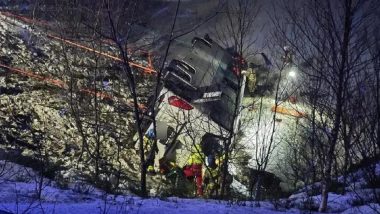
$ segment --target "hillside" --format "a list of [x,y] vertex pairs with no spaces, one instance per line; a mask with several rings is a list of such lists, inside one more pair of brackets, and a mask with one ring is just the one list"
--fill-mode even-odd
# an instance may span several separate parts
[[[367,27],[376,32],[377,21],[366,24],[367,18],[377,14],[368,4],[360,1],[359,13],[369,13],[364,17],[358,17],[349,0],[340,2],[353,11],[345,11],[346,19],[335,15],[334,11],[344,12],[341,7],[326,11],[327,15],[294,1],[294,8],[283,5],[279,6],[297,29],[292,36],[287,35],[289,19],[271,16],[273,30],[256,31],[254,19],[262,13],[255,1],[235,0],[221,2],[149,0],[145,1],[97,1],[37,1],[33,4],[26,1],[0,1],[0,213],[253,213],[346,213],[380,213],[380,161],[379,157],[380,115],[379,34],[366,33]],[[304,21],[311,17],[318,26],[308,25],[292,14],[307,9],[317,13],[305,14]],[[320,4],[321,10],[331,5]],[[320,38],[331,37],[329,43]],[[380,8],[380,4],[374,0],[373,4]],[[333,36],[330,28],[337,28]],[[361,48],[362,52],[356,52],[356,47]]]

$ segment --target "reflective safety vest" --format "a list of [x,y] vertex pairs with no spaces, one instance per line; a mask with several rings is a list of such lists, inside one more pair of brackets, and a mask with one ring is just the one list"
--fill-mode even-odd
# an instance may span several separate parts
[[192,152],[187,162],[187,165],[199,164],[203,164],[204,156],[203,152],[202,152],[200,144],[197,144],[193,147]]
[[209,182],[210,183],[217,182],[219,178],[220,173],[220,169],[218,167],[214,169],[210,168],[206,169],[204,175],[205,180],[207,178]]
[[154,140],[147,138],[149,137],[144,136],[143,138],[144,148],[144,152],[146,153],[150,151],[153,145],[154,141]]
[[248,92],[251,93],[253,93],[255,91],[256,83],[256,73],[253,69],[249,68],[248,70],[247,79]]

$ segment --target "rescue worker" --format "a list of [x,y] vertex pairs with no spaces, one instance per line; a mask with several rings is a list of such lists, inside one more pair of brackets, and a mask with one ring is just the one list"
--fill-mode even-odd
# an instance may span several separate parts
[[[223,157],[219,156],[220,157],[216,157],[215,162],[211,164],[209,164],[209,166],[205,171],[203,179],[204,179],[204,190],[205,196],[210,197],[216,197],[221,192],[221,188],[223,176],[222,170],[223,164],[224,162]],[[232,176],[228,171],[226,177],[226,182],[225,191],[226,195],[229,195],[230,187],[233,181],[233,177]]]
[[204,161],[204,155],[201,149],[201,148],[200,144],[195,144],[192,149],[191,155],[190,156],[186,164],[183,168],[183,172],[186,178],[190,180],[195,179],[196,187],[197,189],[196,194],[199,196],[203,196],[203,192],[202,185],[203,182],[202,177],[202,166]]
[[205,170],[203,178],[204,189],[204,193],[206,197],[212,197],[217,195],[218,193],[220,177],[220,167],[218,167],[216,163],[215,158],[208,158],[208,166]]
[[149,130],[144,137],[145,151],[146,160],[147,172],[151,174],[155,174],[154,164],[155,154],[157,152],[157,148],[153,148],[154,144],[155,137],[154,132],[153,130]]
[[247,79],[247,86],[246,86],[248,90],[247,90],[250,96],[253,96],[256,86],[256,74],[255,70],[251,69],[253,68],[248,68],[247,71],[247,75],[246,73]]
[[171,180],[172,182],[174,179],[174,183],[178,183],[178,181],[176,181],[180,175],[181,177],[182,175],[182,168],[179,167],[175,162],[171,161],[165,161],[162,159],[160,159],[160,173],[165,174],[167,179]]
[[159,163],[160,173],[162,174],[166,174],[170,173],[174,170],[178,168],[177,164],[173,161],[168,160],[164,157],[160,159],[159,158]]
[[222,148],[220,144],[220,139],[218,136],[208,133],[206,133],[202,138],[201,144],[203,153],[207,157],[206,162],[206,166],[207,166],[204,171],[203,182],[204,192],[207,197],[210,197],[217,194],[217,191],[219,187],[219,181],[220,167],[218,167],[216,159],[220,156],[222,152]]

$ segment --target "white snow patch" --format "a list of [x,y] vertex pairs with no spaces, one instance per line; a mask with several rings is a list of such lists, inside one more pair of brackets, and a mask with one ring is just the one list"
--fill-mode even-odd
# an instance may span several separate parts
[[[0,174],[0,213],[8,212],[13,213],[92,213],[153,213],[157,214],[164,213],[179,213],[183,214],[206,213],[218,213],[222,214],[227,213],[233,214],[250,213],[280,213],[280,211],[276,211],[271,203],[267,202],[261,202],[259,207],[255,207],[254,202],[235,202],[211,200],[199,199],[183,199],[174,197],[172,198],[160,199],[156,198],[144,199],[135,196],[125,195],[108,195],[93,187],[92,191],[85,194],[77,193],[70,184],[68,189],[59,189],[54,182],[48,179],[44,179],[40,201],[36,198],[38,186],[38,173],[33,172],[31,169],[12,163],[6,163],[2,160],[0,164],[10,171],[6,173]],[[19,170],[20,174],[15,171]]]

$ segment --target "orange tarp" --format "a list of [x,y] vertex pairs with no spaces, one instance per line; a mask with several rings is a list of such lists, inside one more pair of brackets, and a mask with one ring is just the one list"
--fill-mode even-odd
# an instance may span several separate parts
[[272,112],[276,112],[282,114],[291,116],[299,118],[307,116],[306,115],[306,114],[302,112],[298,111],[294,109],[291,109],[280,106],[273,106],[271,109]]

